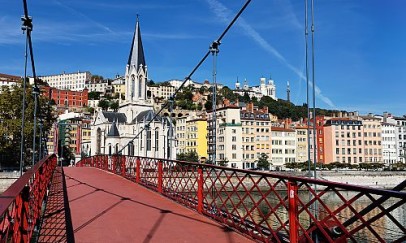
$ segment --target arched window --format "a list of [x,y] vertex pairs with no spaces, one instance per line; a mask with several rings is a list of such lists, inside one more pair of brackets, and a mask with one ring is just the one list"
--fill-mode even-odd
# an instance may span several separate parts
[[135,94],[135,75],[131,75],[131,87],[130,85],[131,91],[131,98],[133,98]]
[[128,147],[128,155],[133,156],[134,154],[134,146],[133,142],[129,142]]
[[146,149],[147,151],[151,151],[151,146],[152,148],[151,143],[151,131],[149,128],[146,133]]
[[155,130],[155,142],[154,147],[155,145],[155,151],[158,151],[159,149],[159,128],[158,126]]
[[143,82],[143,78],[142,75],[139,79],[138,86],[138,97],[141,98],[142,96],[142,90],[143,92],[142,88]]
[[108,144],[108,155],[111,156],[112,154],[112,148],[111,144]]
[[120,144],[116,143],[115,148],[115,153],[118,153],[119,151],[119,145]]

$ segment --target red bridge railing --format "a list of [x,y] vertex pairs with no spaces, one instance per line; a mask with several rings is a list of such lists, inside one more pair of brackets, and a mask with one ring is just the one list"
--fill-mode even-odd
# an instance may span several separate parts
[[0,196],[0,242],[29,242],[33,234],[34,229],[37,224],[40,217],[42,206],[47,189],[49,185],[52,174],[57,164],[57,159],[55,155],[50,155],[39,162],[32,168],[27,171],[3,193]]
[[76,166],[90,166],[112,172],[156,191],[180,203],[233,228],[255,239],[267,242],[406,242],[406,192],[400,192],[406,185],[406,181],[392,190],[383,190],[293,176],[228,168],[211,165],[142,157],[98,155],[84,159]]

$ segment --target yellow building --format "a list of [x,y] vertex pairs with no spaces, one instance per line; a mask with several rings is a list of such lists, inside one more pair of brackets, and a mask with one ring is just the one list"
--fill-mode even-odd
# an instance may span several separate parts
[[186,122],[186,152],[195,151],[198,155],[199,160],[205,162],[208,156],[207,149],[207,120],[204,118],[197,118],[199,119],[195,119],[187,121]]
[[123,78],[119,77],[111,83],[112,89],[112,93],[113,97],[117,96],[118,97],[125,97],[126,90],[126,86],[125,82]]

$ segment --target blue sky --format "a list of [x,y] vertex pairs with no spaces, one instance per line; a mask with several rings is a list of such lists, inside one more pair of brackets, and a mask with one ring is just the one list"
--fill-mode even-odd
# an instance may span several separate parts
[[[148,1],[132,0],[107,1],[103,0],[38,0],[28,2],[30,15],[33,16],[34,30],[32,34],[37,74],[44,75],[87,70],[105,77],[113,77],[124,72],[136,19],[136,14],[140,14],[141,30],[150,79],[159,82],[171,79],[183,79],[204,55],[212,41],[216,39],[245,1],[241,0],[228,1],[222,0],[152,0]],[[406,1],[398,0],[315,0],[315,79],[317,88],[316,105],[323,108],[357,111],[363,114],[370,112],[380,114],[386,110],[398,116],[406,113],[406,18],[404,14]],[[272,76],[277,86],[277,96],[286,100],[286,82],[290,80],[292,101],[297,104],[306,102],[306,83],[304,79],[305,54],[304,43],[304,1],[284,0],[253,0],[236,24],[223,39],[218,58],[217,81],[233,87],[237,77],[241,81],[247,78],[249,85],[258,85],[260,77]],[[21,30],[22,1],[0,0],[0,73],[23,75],[24,51],[24,37]],[[210,57],[192,78],[199,82],[212,79],[212,60]]]

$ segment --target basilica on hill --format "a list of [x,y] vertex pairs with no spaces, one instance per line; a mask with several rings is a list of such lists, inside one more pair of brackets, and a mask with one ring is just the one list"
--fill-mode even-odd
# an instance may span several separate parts
[[112,155],[118,153],[125,155],[129,155],[173,159],[177,158],[174,144],[173,126],[169,118],[156,115],[153,109],[152,101],[147,96],[147,89],[148,71],[145,59],[139,21],[137,17],[136,25],[125,73],[125,77],[126,91],[125,100],[120,100],[119,108],[117,112],[105,111],[99,111],[96,115],[91,127],[91,155],[104,154]]

